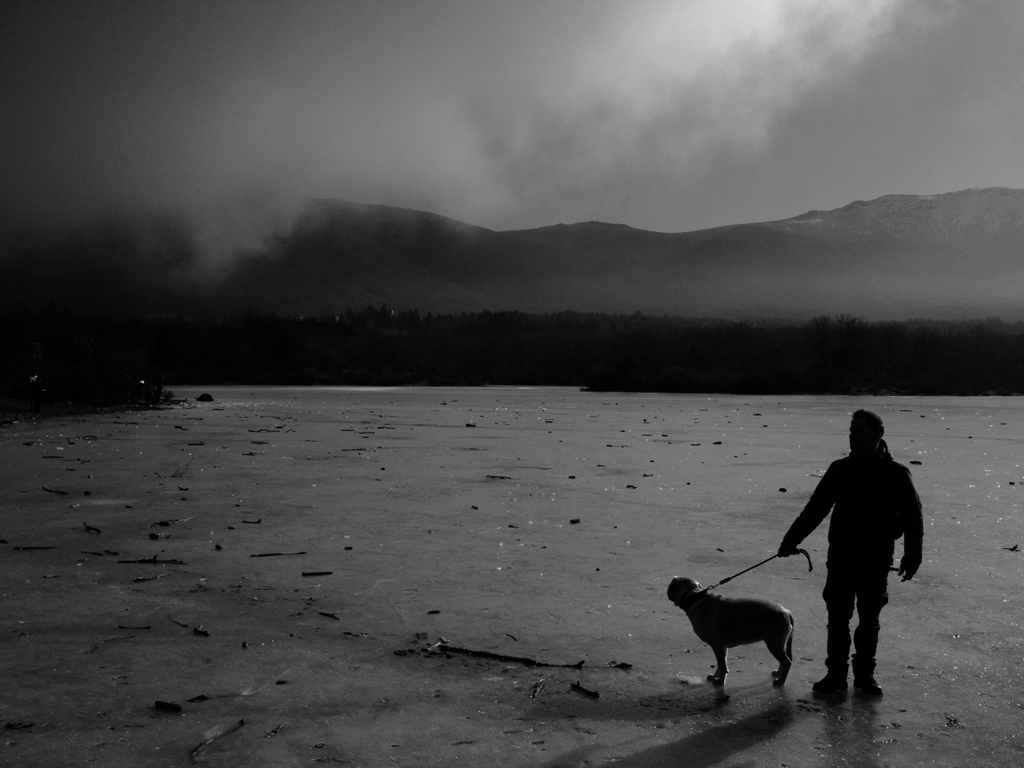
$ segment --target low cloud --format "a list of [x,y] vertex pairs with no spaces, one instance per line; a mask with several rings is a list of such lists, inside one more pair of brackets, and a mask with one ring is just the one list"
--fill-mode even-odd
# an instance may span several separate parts
[[529,213],[553,209],[587,218],[613,216],[624,209],[623,196],[641,202],[645,196],[696,183],[719,163],[765,152],[774,141],[777,124],[807,99],[853,75],[872,55],[950,17],[954,4],[922,0],[748,0],[729,3],[666,3],[626,5],[612,24],[614,38],[595,41],[595,49],[574,52],[564,62],[555,60],[546,85],[520,84],[519,92],[496,99],[478,97],[470,110],[493,171],[492,182]]
[[240,252],[261,251],[267,237],[285,228],[307,198],[329,197],[426,209],[484,226],[507,228],[592,219],[644,225],[687,218],[671,215],[718,173],[771,150],[783,122],[810,99],[853,77],[877,53],[902,45],[956,12],[954,0],[762,0],[481,4],[278,3],[254,2],[176,7],[139,3],[111,9],[25,3],[0,33],[8,57],[0,60],[0,92],[9,108],[0,115],[0,134],[7,170],[0,182],[0,200],[8,225],[30,221],[41,228],[83,227],[98,219],[149,219],[170,214],[188,231],[200,270],[217,272]]

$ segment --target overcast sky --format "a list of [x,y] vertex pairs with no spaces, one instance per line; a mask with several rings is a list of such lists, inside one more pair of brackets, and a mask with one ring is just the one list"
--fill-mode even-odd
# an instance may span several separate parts
[[278,216],[311,195],[420,208],[499,230],[597,219],[667,232],[776,219],[891,193],[937,193],[986,186],[1024,187],[1024,2],[1017,0],[669,0],[662,2],[427,0],[294,0],[75,2],[2,0],[0,8],[0,213],[9,223],[31,215],[62,222],[116,211],[215,210],[222,219]]

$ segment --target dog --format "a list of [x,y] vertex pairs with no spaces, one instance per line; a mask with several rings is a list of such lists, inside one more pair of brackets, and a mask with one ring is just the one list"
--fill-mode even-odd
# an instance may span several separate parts
[[728,598],[702,591],[700,583],[690,578],[674,577],[668,587],[667,593],[670,601],[685,612],[692,624],[695,634],[712,648],[718,665],[714,674],[707,677],[715,686],[724,686],[728,672],[727,651],[731,647],[763,641],[779,663],[779,669],[772,672],[774,686],[783,686],[793,662],[792,647],[794,620],[791,612],[778,603],[756,598]]

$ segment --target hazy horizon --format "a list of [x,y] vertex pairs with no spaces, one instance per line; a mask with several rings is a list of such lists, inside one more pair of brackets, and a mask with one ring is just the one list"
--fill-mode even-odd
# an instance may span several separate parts
[[[735,0],[729,3],[667,0],[482,3],[460,0],[421,2],[221,0],[199,3],[92,2],[46,3],[10,0],[0,6],[0,153],[0,248],[30,262],[43,253],[52,265],[33,289],[45,295],[48,280],[87,301],[93,288],[118,282],[122,293],[225,274],[241,254],[273,252],[274,235],[285,235],[308,199],[326,198],[420,210],[500,232],[595,220],[665,234],[784,219],[894,194],[927,195],[996,187],[1024,190],[1024,46],[1024,4],[1007,0]],[[952,299],[1010,293],[1016,276],[964,262]],[[949,294],[949,286],[904,265],[907,289]],[[869,275],[876,304],[902,291],[902,283]],[[735,284],[760,284],[764,277],[740,270]],[[785,279],[780,261],[778,278],[787,292],[805,293]]]

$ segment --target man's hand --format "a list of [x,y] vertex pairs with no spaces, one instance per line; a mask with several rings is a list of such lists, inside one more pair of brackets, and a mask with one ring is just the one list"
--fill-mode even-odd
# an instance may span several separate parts
[[910,561],[904,557],[901,561],[898,573],[904,582],[911,580],[916,573],[921,563]]
[[779,557],[789,557],[800,553],[800,551],[795,547],[784,542],[784,543],[780,545],[777,555]]

